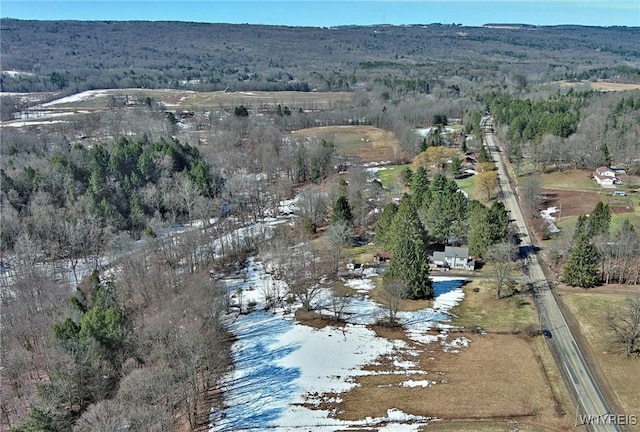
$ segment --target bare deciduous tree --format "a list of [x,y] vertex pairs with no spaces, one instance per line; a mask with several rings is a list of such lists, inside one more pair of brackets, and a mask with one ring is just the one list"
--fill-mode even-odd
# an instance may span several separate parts
[[326,264],[322,258],[311,249],[303,245],[300,245],[289,248],[288,253],[279,257],[278,261],[275,265],[275,276],[286,283],[290,294],[300,301],[304,310],[309,311],[313,309],[313,302],[323,288],[322,281],[326,274],[325,268]]
[[512,259],[513,259],[514,249],[512,244],[508,242],[502,242],[493,245],[488,248],[484,256],[485,260],[491,265],[492,273],[496,286],[496,298],[501,299],[503,285],[513,266]]
[[74,432],[104,432],[120,430],[127,430],[130,426],[130,422],[125,414],[126,408],[120,401],[114,400],[106,400],[97,403],[91,406],[76,423],[73,429]]
[[346,221],[339,221],[330,225],[327,229],[325,235],[325,239],[329,247],[329,252],[332,258],[333,268],[333,275],[337,274],[339,266],[339,263],[343,248],[349,245],[352,241],[354,233],[353,229],[350,223]]
[[323,193],[315,191],[305,191],[299,195],[298,205],[299,207],[301,216],[309,221],[315,227],[322,225],[326,217],[327,209],[325,196]]
[[523,183],[523,187],[519,189],[521,194],[521,198],[523,205],[530,216],[535,217],[537,214],[538,205],[538,201],[537,197],[540,192],[540,183],[539,176],[535,175],[531,175],[526,177]]
[[330,307],[335,321],[340,321],[342,320],[347,306],[349,302],[349,295],[345,290],[338,287],[333,289],[330,295]]
[[612,332],[613,338],[612,342],[616,345],[623,348],[627,357],[635,356],[640,358],[640,295],[637,294],[627,297],[622,309],[608,312],[606,318],[609,328]]
[[407,297],[408,288],[403,280],[398,278],[385,278],[383,281],[383,289],[381,293],[384,304],[388,311],[388,323],[393,326],[396,322],[397,314],[401,300]]
[[200,194],[200,192],[197,187],[191,179],[185,176],[181,176],[177,183],[176,187],[176,191],[183,206],[183,208],[187,214],[187,218],[190,224],[192,223],[192,213],[197,200]]

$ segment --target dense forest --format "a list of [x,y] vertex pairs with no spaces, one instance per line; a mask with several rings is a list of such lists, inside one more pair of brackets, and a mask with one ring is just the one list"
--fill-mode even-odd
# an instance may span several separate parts
[[2,92],[25,92],[61,90],[71,92],[97,88],[179,88],[197,90],[221,90],[228,87],[235,90],[344,90],[383,85],[393,94],[418,93],[426,94],[443,87],[455,92],[482,83],[504,84],[513,78],[519,85],[564,79],[583,80],[611,79],[638,83],[640,75],[634,66],[640,58],[637,42],[640,37],[638,28],[614,27],[605,28],[572,26],[542,27],[467,27],[437,24],[404,26],[350,26],[327,28],[213,24],[170,22],[117,22],[31,21],[4,19],[0,22],[2,43]]
[[[501,28],[447,25],[308,28],[166,22],[56,22],[3,19],[0,23],[2,67],[2,121],[0,152],[2,351],[1,425],[15,431],[112,431],[126,426],[133,430],[198,430],[206,426],[209,412],[221,409],[217,381],[229,368],[230,342],[224,319],[232,310],[230,294],[217,278],[241,274],[247,255],[274,256],[274,272],[290,289],[274,300],[312,309],[320,280],[335,280],[343,263],[343,249],[373,241],[394,256],[386,282],[402,286],[401,298],[432,298],[427,254],[444,245],[465,245],[477,259],[511,262],[518,239],[508,228],[509,218],[496,190],[497,176],[483,142],[482,117],[492,114],[496,133],[518,176],[618,164],[630,174],[640,174],[640,91],[600,92],[589,85],[598,81],[640,83],[639,28],[566,26]],[[627,222],[619,230],[597,229],[582,219],[566,248],[555,256],[568,263],[568,278],[591,274],[585,283],[638,282],[636,229]],[[398,142],[392,157],[374,163],[405,165],[397,179],[384,185],[343,142],[294,134],[299,130],[326,126],[366,126],[390,133]],[[214,91],[231,96],[241,91],[342,92],[344,100],[310,106],[291,96],[281,101],[168,108],[152,90],[168,88],[181,92]],[[110,95],[106,103],[68,109],[61,121],[20,123],[18,118],[44,102],[90,89],[136,89],[135,95]],[[458,189],[467,161],[473,161],[478,194],[471,199]],[[594,245],[583,238],[598,235],[605,247],[584,272],[571,257],[592,254]],[[236,298],[239,314],[251,309]],[[424,137],[415,133],[422,127],[434,128]],[[294,216],[285,207],[285,202],[295,202]]]

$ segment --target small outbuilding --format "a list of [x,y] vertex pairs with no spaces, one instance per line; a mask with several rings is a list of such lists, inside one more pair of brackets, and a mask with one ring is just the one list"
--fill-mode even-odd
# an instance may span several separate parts
[[390,261],[391,257],[390,253],[384,252],[377,252],[377,253],[373,255],[373,261],[376,263],[387,263]]

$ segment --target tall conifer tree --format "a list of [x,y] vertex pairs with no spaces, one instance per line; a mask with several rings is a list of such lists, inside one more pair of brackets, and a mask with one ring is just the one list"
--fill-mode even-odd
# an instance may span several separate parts
[[569,285],[574,286],[578,286],[584,288],[590,288],[598,285],[600,281],[599,274],[599,255],[596,247],[588,237],[584,235],[579,235],[568,262],[564,269],[564,282]]
[[429,271],[427,234],[420,221],[411,199],[404,198],[401,203],[391,228],[394,239],[392,249],[393,255],[388,276],[402,279],[408,287],[408,297],[414,299],[433,298],[432,282],[429,276]]

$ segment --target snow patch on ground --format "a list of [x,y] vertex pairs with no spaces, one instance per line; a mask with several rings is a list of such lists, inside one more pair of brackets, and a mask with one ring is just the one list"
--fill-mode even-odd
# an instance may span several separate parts
[[409,388],[418,387],[428,387],[434,384],[436,382],[429,380],[409,380],[402,383],[401,384],[402,387],[411,387]]
[[354,289],[360,292],[368,292],[374,289],[375,287],[371,279],[359,278],[353,278],[355,279],[350,279],[345,282],[346,286]]
[[367,162],[362,164],[362,166],[366,168],[383,166],[388,165],[389,165],[393,162],[391,161],[375,161],[371,162]]
[[91,99],[100,96],[104,96],[108,94],[108,90],[90,90],[64,97],[41,105],[39,108],[44,107],[50,107],[61,104],[71,103],[83,101]]
[[556,233],[560,231],[558,227],[555,225],[556,217],[552,216],[556,213],[559,213],[559,207],[553,206],[546,209],[540,211],[540,214],[547,223],[549,228],[549,232]]
[[[335,419],[335,412],[313,408],[321,403],[340,402],[340,395],[357,385],[355,380],[358,376],[385,374],[414,375],[427,373],[417,369],[417,363],[405,358],[420,354],[404,341],[381,338],[367,326],[386,316],[387,311],[368,297],[375,284],[368,278],[347,279],[344,283],[358,292],[347,299],[346,325],[315,328],[296,323],[290,310],[278,307],[265,312],[265,293],[274,290],[284,294],[286,286],[268,273],[263,264],[250,259],[246,268],[238,278],[225,280],[231,293],[236,293],[231,305],[238,306],[240,291],[243,303],[255,302],[255,310],[250,313],[229,316],[229,329],[238,338],[231,349],[235,367],[227,376],[222,385],[225,396],[223,409],[212,409],[210,419],[211,431],[251,430],[308,431],[334,431],[365,427],[383,431],[413,431],[431,419],[412,415],[391,408],[383,418],[366,418],[359,421],[342,421]],[[463,298],[462,280],[449,277],[434,277],[434,292],[436,296],[432,307],[414,312],[400,312],[397,317],[413,341],[426,344],[438,341],[447,349],[461,349],[469,339],[459,338],[449,341],[447,333],[429,334],[451,318],[447,312]],[[382,358],[392,359],[394,367],[388,371],[367,371],[364,366],[379,364]],[[429,380],[407,380],[400,385],[408,387],[428,387],[434,383]],[[323,306],[330,297],[328,292],[323,292],[316,301]]]
[[451,342],[447,342],[446,339],[442,340],[443,351],[448,352],[457,353],[461,352],[460,348],[468,347],[470,340],[464,337],[459,337],[454,339]]
[[60,123],[67,123],[67,121],[61,120],[56,120],[46,121],[15,121],[8,123],[1,123],[0,127],[14,127],[18,128],[28,126],[50,125]]
[[[414,132],[418,135],[422,137],[426,137],[427,136],[433,131],[437,129],[438,128],[432,127],[428,127],[426,128],[422,128],[414,129]],[[449,127],[445,127],[441,129],[443,133],[450,133],[455,131],[455,129]]]
[[296,198],[288,200],[284,200],[280,202],[279,207],[279,212],[282,214],[291,214],[296,213],[300,211],[300,209],[297,203],[298,203],[298,197],[296,197]]

